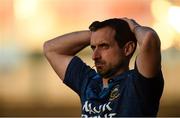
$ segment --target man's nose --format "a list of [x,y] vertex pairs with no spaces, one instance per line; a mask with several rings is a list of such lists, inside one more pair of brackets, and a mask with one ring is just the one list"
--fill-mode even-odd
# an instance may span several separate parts
[[93,52],[92,57],[93,60],[96,60],[100,58],[101,56],[99,50],[95,49]]

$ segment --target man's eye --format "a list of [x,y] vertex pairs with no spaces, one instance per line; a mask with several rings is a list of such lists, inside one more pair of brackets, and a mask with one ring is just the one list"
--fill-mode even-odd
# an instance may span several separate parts
[[91,49],[94,50],[95,50],[95,46],[91,46]]
[[110,48],[108,47],[110,46],[105,44],[100,46],[102,47],[100,48],[106,49]]

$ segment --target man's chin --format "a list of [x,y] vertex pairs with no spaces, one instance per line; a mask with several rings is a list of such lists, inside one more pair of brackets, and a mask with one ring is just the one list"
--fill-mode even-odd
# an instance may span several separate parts
[[102,78],[106,73],[101,70],[97,70],[97,72]]
[[103,78],[106,79],[107,78],[108,79],[114,75],[117,71],[116,69],[113,69],[105,71],[99,70],[97,70],[98,74]]
[[103,78],[107,78],[111,76],[109,76],[110,74],[111,73],[107,71],[103,71],[97,70],[98,74]]

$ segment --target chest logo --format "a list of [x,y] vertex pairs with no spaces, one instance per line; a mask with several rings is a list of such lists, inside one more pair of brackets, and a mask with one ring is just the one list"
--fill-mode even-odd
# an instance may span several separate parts
[[116,87],[115,85],[111,91],[110,95],[109,100],[110,101],[114,100],[120,96],[119,85],[116,85]]

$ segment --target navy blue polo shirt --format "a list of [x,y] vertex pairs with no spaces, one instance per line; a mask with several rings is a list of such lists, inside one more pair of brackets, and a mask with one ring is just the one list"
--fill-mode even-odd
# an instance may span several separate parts
[[132,70],[127,71],[111,79],[108,83],[108,87],[103,87],[102,78],[97,74],[95,70],[86,65],[79,57],[75,56],[71,61],[67,68],[65,76],[64,83],[68,86],[78,94],[80,98],[82,106],[82,117],[108,117],[131,116],[156,116],[158,111],[160,98],[162,94],[164,83],[162,74],[161,70],[156,77],[149,79],[146,78],[141,75],[136,68]]

